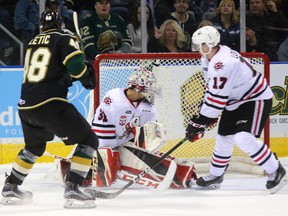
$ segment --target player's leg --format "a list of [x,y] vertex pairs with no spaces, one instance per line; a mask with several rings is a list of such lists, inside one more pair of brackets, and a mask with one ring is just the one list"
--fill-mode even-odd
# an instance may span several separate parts
[[268,180],[266,184],[266,188],[270,190],[271,194],[276,192],[287,183],[287,178],[286,171],[283,167],[280,162],[276,157],[271,151],[269,147],[260,140],[256,138],[260,136],[270,112],[272,100],[265,100],[261,101],[251,102],[244,104],[240,107],[242,113],[242,125],[240,122],[237,126],[237,132],[235,135],[235,141],[239,148],[249,155],[257,164],[263,168],[268,175]]
[[207,187],[207,189],[216,189],[220,188],[222,182],[223,182],[225,170],[227,169],[233,151],[234,141],[234,136],[232,135],[223,136],[221,135],[217,135],[216,139],[216,143],[213,152],[210,168],[210,174],[206,176],[203,176],[197,179],[196,184],[201,187]]
[[19,114],[21,121],[25,142],[25,146],[18,154],[13,165],[10,175],[6,178],[4,186],[2,192],[3,199],[1,201],[2,204],[16,204],[24,202],[28,202],[32,200],[33,192],[22,190],[18,186],[22,184],[26,177],[29,173],[39,156],[41,156],[45,150],[46,142],[52,140],[55,136],[49,131],[45,130],[41,124],[38,120],[37,116],[40,110],[24,110],[26,111],[19,110]]
[[97,136],[93,133],[89,124],[85,119],[76,109],[72,104],[65,104],[61,102],[55,102],[54,106],[66,106],[63,112],[54,113],[53,119],[56,120],[57,118],[57,124],[55,123],[48,128],[55,133],[58,137],[62,138],[63,142],[67,145],[78,143],[78,144],[72,156],[71,161],[70,170],[68,174],[66,183],[64,196],[67,201],[64,207],[71,208],[75,207],[75,200],[79,200],[84,202],[84,206],[80,207],[94,207],[95,204],[91,202],[86,202],[94,199],[89,195],[80,190],[78,186],[82,183],[90,169],[94,152],[98,147],[98,140]]
[[219,189],[224,178],[224,174],[229,164],[230,159],[232,155],[233,149],[234,143],[235,145],[234,137],[236,126],[236,120],[234,116],[233,112],[224,109],[221,116],[218,127],[218,134],[216,137],[216,141],[213,152],[211,160],[210,171],[209,175],[198,178],[196,182],[200,189],[204,188],[211,189]]

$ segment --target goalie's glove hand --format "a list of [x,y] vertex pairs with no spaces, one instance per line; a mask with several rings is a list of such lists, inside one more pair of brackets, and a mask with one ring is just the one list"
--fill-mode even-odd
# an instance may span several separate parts
[[200,139],[204,136],[205,128],[212,123],[213,123],[218,120],[217,119],[211,118],[206,117],[202,115],[198,116],[193,116],[188,123],[188,125],[186,129],[186,136],[187,136],[189,141],[191,142],[195,142],[196,140]]
[[95,75],[94,68],[92,63],[88,61],[85,62],[85,63],[87,67],[86,71],[85,72],[81,78],[79,80],[85,89],[91,90],[95,88],[96,86],[96,80]]

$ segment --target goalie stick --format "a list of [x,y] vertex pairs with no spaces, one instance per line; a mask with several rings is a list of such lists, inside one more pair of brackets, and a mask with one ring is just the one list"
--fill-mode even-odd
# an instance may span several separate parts
[[62,161],[69,162],[71,162],[71,159],[62,157],[51,153],[45,151],[43,155],[46,156],[56,159],[58,159]]
[[147,173],[151,170],[152,170],[156,167],[167,157],[184,143],[188,140],[188,136],[184,138],[172,148],[163,155],[153,166],[149,167],[148,167],[143,171],[136,177],[131,181],[128,183],[123,187],[117,191],[112,193],[107,193],[102,191],[96,190],[92,188],[86,188],[84,191],[91,194],[93,197],[97,198],[112,199],[116,197],[120,194],[127,189],[136,182]]

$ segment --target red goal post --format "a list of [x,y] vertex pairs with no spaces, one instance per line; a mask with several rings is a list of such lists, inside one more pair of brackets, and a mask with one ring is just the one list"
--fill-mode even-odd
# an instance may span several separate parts
[[[114,88],[122,88],[127,87],[127,80],[132,71],[140,67],[144,67],[152,69],[162,90],[162,97],[155,100],[155,105],[158,111],[159,118],[158,121],[164,124],[167,131],[167,144],[160,150],[165,152],[185,136],[185,128],[190,117],[198,112],[198,108],[202,100],[204,89],[204,82],[202,70],[200,63],[200,55],[193,53],[157,53],[140,54],[133,53],[129,54],[101,54],[96,57],[94,63],[96,73],[97,85],[90,99],[91,100],[88,119],[92,119],[95,110],[107,91]],[[179,158],[188,158],[197,162],[205,160],[210,161],[214,145],[217,132],[217,124],[216,127],[212,128],[206,132],[204,138],[192,144],[187,142],[174,152],[172,156]],[[269,83],[270,62],[269,59],[264,53],[242,53],[243,56],[249,59],[253,67],[258,71],[264,74]],[[240,158],[241,162],[249,158],[235,145],[232,158]],[[265,127],[262,137],[265,143],[269,145],[269,121]],[[252,162],[248,159],[248,164]],[[153,66],[154,63],[159,66]]]

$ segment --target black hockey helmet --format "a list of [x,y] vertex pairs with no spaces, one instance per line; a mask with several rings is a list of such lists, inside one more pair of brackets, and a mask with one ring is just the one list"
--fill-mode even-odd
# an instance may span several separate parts
[[60,29],[62,24],[62,19],[60,15],[57,11],[47,10],[42,13],[40,20],[40,27],[42,31],[44,31],[50,29]]

